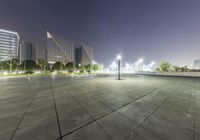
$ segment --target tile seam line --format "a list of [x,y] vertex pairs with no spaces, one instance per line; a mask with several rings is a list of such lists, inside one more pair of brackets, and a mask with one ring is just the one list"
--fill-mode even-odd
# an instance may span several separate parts
[[[162,108],[162,104],[160,104],[147,118],[141,123],[135,128],[137,128],[141,126],[143,128],[141,125],[153,115],[153,113],[155,113],[161,106]],[[148,131],[145,127],[146,130],[158,138],[162,140],[163,139],[153,133],[149,130]],[[181,87],[182,87],[185,82],[182,83],[182,84],[177,87],[174,91],[177,92],[177,90]],[[162,101],[163,102],[164,102],[169,98],[171,98],[169,97],[173,95],[168,95],[170,96],[166,97],[167,98]],[[131,135],[129,135],[123,140],[127,140]],[[167,122],[169,122],[168,120]],[[177,93],[176,92],[176,94],[177,94]],[[171,123],[171,122],[170,121],[170,123]]]
[[[36,92],[34,92],[33,96],[32,94],[32,99],[28,106],[27,107],[23,115],[16,128],[10,138],[10,140],[12,140],[17,131],[23,120],[28,112],[28,111],[32,104],[34,100],[34,98],[36,94]],[[29,81],[28,83],[29,87],[32,88],[31,84],[30,83]],[[37,92],[39,88],[38,86],[37,90]],[[27,76],[27,78],[28,78],[28,77]]]
[[[110,136],[107,132],[97,121],[97,119],[96,119],[91,115],[90,114],[81,104],[82,103],[78,102],[69,92],[69,94],[76,103],[79,104],[80,107],[94,120],[90,123],[88,125],[95,122],[104,132],[111,140],[113,140],[112,136]],[[67,136],[68,135],[63,135],[63,137]],[[84,127],[87,126],[86,124]],[[75,131],[74,130],[74,132],[75,132]]]
[[[105,104],[95,98],[94,99],[101,103],[102,104],[103,104],[113,110],[111,112],[106,114],[101,117],[90,122],[85,124],[85,125],[79,127],[73,130],[72,130],[62,136],[64,137],[70,134],[75,132],[80,129],[94,122],[107,116],[114,112],[117,112],[117,110],[121,109],[121,108],[126,106],[134,102],[135,102],[140,99],[150,94],[151,94],[156,91],[165,87],[166,87],[172,83],[170,82],[167,83],[167,84],[163,86],[163,85],[160,87],[149,92],[146,93],[148,94],[143,95],[145,96],[140,97],[133,101],[128,103],[128,104],[125,105],[120,107],[120,108],[115,109],[115,110],[111,108]],[[132,121],[134,120],[131,120],[125,116],[123,115],[121,116],[123,116],[129,120]],[[58,137],[57,140],[59,139]]]
[[59,133],[60,137],[58,137],[62,140],[62,134],[60,126],[59,118],[56,104],[54,92],[53,87],[52,80],[50,76],[49,75],[50,85],[51,91],[53,98],[54,107],[56,115],[56,117],[58,128]]

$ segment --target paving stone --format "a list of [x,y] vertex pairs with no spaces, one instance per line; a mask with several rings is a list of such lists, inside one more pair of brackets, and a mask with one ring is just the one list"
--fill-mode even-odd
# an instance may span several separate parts
[[120,108],[130,103],[131,101],[132,100],[127,100],[123,98],[111,98],[113,99],[103,101],[102,103],[106,105],[115,110]]
[[154,135],[152,133],[141,127],[138,128],[129,136],[127,140],[161,140],[161,139]]
[[[65,135],[64,139],[109,139],[109,135],[114,139],[124,139],[131,136],[127,139],[152,140],[162,139],[167,140],[194,140],[194,133],[197,140],[199,139],[200,125],[200,84],[199,80],[190,78],[185,78],[153,76],[123,75],[123,80],[116,80],[115,77],[108,76],[86,77],[81,76],[73,77],[66,76],[66,77],[39,77],[7,79],[0,79],[0,139],[8,139],[16,128],[30,103],[33,102],[16,132],[13,139],[25,140],[38,139],[46,140],[59,138],[58,127],[54,105],[50,81],[52,81],[53,88],[62,135]],[[160,105],[162,106],[149,118],[149,115]],[[101,127],[98,126],[93,118],[96,118]],[[192,122],[195,119],[195,132]],[[136,127],[142,122],[141,127]],[[79,105],[76,101],[80,103]]]
[[17,130],[16,133],[13,138],[15,140],[54,140],[59,137],[59,134],[57,122],[56,120],[52,120],[54,121],[50,121],[42,123],[37,123],[33,125],[28,126]]
[[13,133],[13,131],[5,133],[1,135],[0,136],[0,140],[10,140],[11,137]]
[[112,109],[105,105],[99,102],[92,102],[94,103],[90,103],[84,104],[82,105],[89,114],[96,119],[97,119],[113,111]]
[[138,126],[140,124],[152,113],[150,112],[145,111],[140,108],[138,108],[128,105],[130,106],[126,106],[118,110],[118,112],[119,112],[128,118],[132,120],[137,123]]
[[146,120],[142,126],[143,127],[151,132],[155,135],[160,137],[165,140],[192,140],[193,138],[194,132],[188,129],[180,127],[172,123],[157,117],[153,116],[151,116],[147,121]]
[[36,110],[29,110],[26,114],[19,127],[22,128],[28,125],[31,125],[37,123],[42,123],[40,122],[51,120],[56,118],[56,116],[54,106],[53,106],[49,108],[44,108]]
[[95,140],[93,139],[98,140],[111,140],[111,138],[104,132],[102,128],[99,127],[96,123],[96,122],[93,123],[88,125],[82,128],[71,134],[64,137],[63,136],[63,140]]
[[4,133],[12,131],[16,129],[18,125],[21,120],[23,114],[21,115],[8,117],[3,119],[0,119],[0,135],[4,134]]
[[154,115],[158,117],[169,121],[182,127],[187,128],[192,130],[190,131],[193,131],[194,125],[194,121],[192,117],[189,115],[191,114],[181,113],[171,110],[170,110],[166,108],[162,107],[158,109],[154,114]]
[[59,117],[60,122],[61,130],[63,134],[66,134],[73,130],[83,126],[93,121],[94,121],[83,109],[79,108],[78,109],[74,109],[73,111],[67,113],[67,114],[60,116]]
[[114,113],[113,113],[105,117],[100,119],[101,120],[98,120],[99,123],[113,139],[118,140],[124,139],[136,128],[137,124],[135,122],[131,121],[120,114],[116,112]]

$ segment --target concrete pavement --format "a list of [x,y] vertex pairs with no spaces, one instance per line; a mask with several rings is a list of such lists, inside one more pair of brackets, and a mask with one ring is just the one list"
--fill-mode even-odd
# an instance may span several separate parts
[[0,139],[5,140],[69,140],[196,140],[200,139],[200,79],[175,77],[143,76],[132,75],[124,77],[124,79],[119,81],[112,77],[51,77],[11,78],[13,79],[6,78],[0,79]]

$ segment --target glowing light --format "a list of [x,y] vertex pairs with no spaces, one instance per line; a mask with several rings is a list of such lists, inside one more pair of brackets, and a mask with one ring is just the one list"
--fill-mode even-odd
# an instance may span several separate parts
[[98,64],[94,61],[92,61],[93,64]]
[[130,64],[126,63],[125,66],[127,68],[131,67],[130,66]]
[[138,64],[142,63],[144,61],[142,57],[141,59],[138,60]]
[[117,55],[117,60],[121,60],[121,55]]
[[153,61],[148,65],[151,67],[153,67],[155,64],[155,62]]
[[3,72],[4,75],[8,75],[8,72],[6,71]]
[[111,67],[116,67],[117,65],[115,61],[113,61],[111,65]]
[[57,71],[53,72],[52,71],[52,75],[58,74],[57,73]]

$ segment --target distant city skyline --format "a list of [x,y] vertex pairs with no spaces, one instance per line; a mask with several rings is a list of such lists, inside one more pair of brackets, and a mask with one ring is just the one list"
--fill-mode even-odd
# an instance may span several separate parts
[[169,0],[165,1],[155,0],[86,0],[72,0],[62,1],[50,0],[46,1],[36,0],[15,0],[17,1],[2,0],[0,7],[0,28],[3,29],[13,30],[19,33],[21,39],[37,43],[39,47],[46,47],[46,31],[53,32],[73,41],[76,48],[82,42],[86,41],[91,46],[94,48],[95,61],[108,65],[113,61],[119,52],[122,56],[122,61],[125,62],[133,63],[140,58],[144,58],[144,63],[148,64],[152,61],[158,63],[161,61],[167,61],[174,64],[185,65],[192,64],[194,60],[200,58],[200,1],[194,0]]

